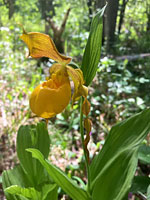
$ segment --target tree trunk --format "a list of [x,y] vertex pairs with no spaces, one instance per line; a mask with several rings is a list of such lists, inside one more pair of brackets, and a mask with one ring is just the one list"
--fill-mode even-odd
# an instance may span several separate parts
[[9,18],[10,20],[13,15],[15,10],[15,0],[8,0],[9,12]]
[[147,14],[147,32],[150,32],[150,12],[148,16]]
[[91,25],[93,14],[92,4],[92,0],[87,0],[87,4],[89,12],[89,13],[90,24],[88,25]]
[[49,23],[47,23],[47,18],[52,18],[55,14],[55,12],[53,4],[53,0],[38,0],[39,5],[38,3],[39,10],[41,11],[42,20],[43,18],[45,21],[45,33],[48,34],[50,27]]
[[[103,24],[103,44],[105,40],[106,42],[106,49],[107,53],[109,53],[112,46],[113,46],[115,38],[116,22],[118,10],[119,0],[107,0],[108,4],[105,11],[104,15]],[[106,3],[106,0],[95,0],[95,7],[97,11],[103,7]]]
[[120,34],[123,22],[125,13],[125,10],[128,0],[123,0],[123,2],[121,6],[120,13],[119,21],[118,30],[118,34]]
[[15,11],[15,0],[3,0],[4,5],[8,8],[9,11],[8,16],[10,20],[13,15]]
[[40,12],[41,10],[42,19],[45,19],[45,21],[47,17],[48,17],[52,18],[55,14],[53,3],[53,0],[39,0],[39,7],[38,5]]
[[105,7],[103,6],[107,3],[106,2],[105,0],[95,0],[95,7],[96,11],[97,11],[103,7]]
[[146,2],[146,8],[147,22],[147,32],[150,32],[150,4],[148,0]]
[[48,22],[50,26],[53,31],[53,39],[57,49],[58,49],[59,52],[64,54],[65,53],[64,50],[64,40],[62,39],[62,35],[65,30],[65,28],[69,15],[71,9],[69,8],[64,16],[62,23],[60,27],[57,26],[52,19],[48,18],[47,17],[47,22]]
[[119,1],[120,0],[108,0],[108,4],[105,12],[104,29],[104,35],[106,39],[106,50],[109,54],[111,48],[111,46],[112,48],[115,40],[115,38],[116,22],[118,9]]

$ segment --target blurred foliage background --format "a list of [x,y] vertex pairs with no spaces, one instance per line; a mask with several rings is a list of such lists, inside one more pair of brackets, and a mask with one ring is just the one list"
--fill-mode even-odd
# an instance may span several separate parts
[[[89,33],[92,16],[101,9],[106,2],[103,0],[65,0],[0,0],[0,102],[0,174],[5,169],[10,168],[17,163],[15,151],[15,137],[19,126],[23,124],[35,123],[41,120],[32,114],[29,108],[28,99],[35,86],[44,80],[52,61],[47,59],[33,60],[25,57],[28,51],[26,45],[18,38],[22,33],[22,27],[18,24],[22,24],[27,32],[42,32],[51,35],[59,51],[72,57],[72,61],[78,64],[80,67],[84,50]],[[112,125],[142,110],[150,105],[150,11],[150,0],[108,0],[108,5],[105,13],[104,20],[103,42],[101,59],[99,63],[97,75],[89,88],[89,99],[91,103],[91,110],[90,117],[93,123],[92,135],[91,142],[89,146],[91,158],[101,148]],[[79,120],[78,103],[72,108],[70,104],[64,112],[51,119],[48,126],[52,144],[50,159],[65,170],[70,175],[78,175],[84,179],[84,169],[81,146],[80,136],[78,132],[79,128]],[[150,142],[149,136],[145,142],[148,145]],[[148,166],[146,173],[150,172]]]

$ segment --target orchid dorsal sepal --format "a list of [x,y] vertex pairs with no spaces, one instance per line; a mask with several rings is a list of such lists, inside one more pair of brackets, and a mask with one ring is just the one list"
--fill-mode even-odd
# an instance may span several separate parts
[[59,53],[53,41],[50,36],[43,33],[35,32],[30,32],[28,33],[23,29],[24,30],[22,35],[20,37],[26,44],[27,45],[29,50],[29,54],[28,56],[35,58],[47,57],[53,59],[53,60],[62,64],[66,64],[70,63],[71,59],[72,58],[63,55]]

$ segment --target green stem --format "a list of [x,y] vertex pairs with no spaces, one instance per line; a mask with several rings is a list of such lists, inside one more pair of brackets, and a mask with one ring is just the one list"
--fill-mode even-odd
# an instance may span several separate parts
[[83,119],[82,105],[83,103],[83,97],[81,97],[80,102],[80,131],[82,143],[83,150],[84,152],[85,162],[87,174],[88,182],[88,191],[90,191],[90,171],[89,166],[88,159],[84,143],[84,134]]

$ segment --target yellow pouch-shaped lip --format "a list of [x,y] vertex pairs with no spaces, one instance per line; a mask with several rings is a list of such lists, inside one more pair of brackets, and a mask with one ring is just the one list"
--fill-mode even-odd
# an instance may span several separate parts
[[68,105],[71,98],[71,89],[69,80],[66,82],[58,88],[57,89],[53,89],[48,87],[43,87],[43,84],[41,84],[35,88],[35,89],[31,95],[30,100],[30,107],[33,112],[37,115],[43,118],[50,118],[63,111],[67,105]]

